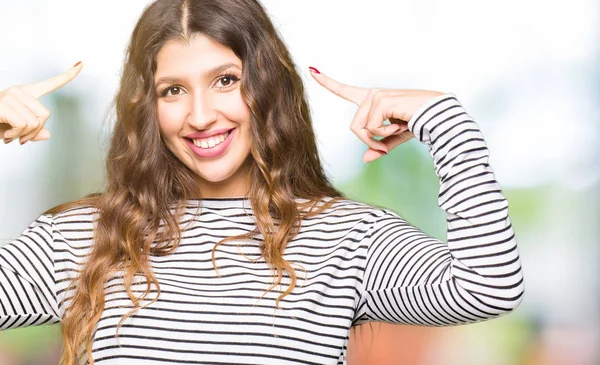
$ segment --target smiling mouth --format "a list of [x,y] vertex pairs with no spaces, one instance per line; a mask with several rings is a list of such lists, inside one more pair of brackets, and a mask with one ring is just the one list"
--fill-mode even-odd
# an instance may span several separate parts
[[193,138],[183,137],[185,142],[194,154],[201,158],[216,158],[226,153],[229,148],[236,133],[237,128],[234,128],[220,135],[212,136],[208,138],[192,139]]
[[234,128],[224,133],[206,138],[201,138],[195,139],[184,137],[186,139],[191,142],[197,147],[203,149],[211,149],[219,145],[224,142]]
[[210,138],[194,139],[187,139],[193,142],[195,146],[204,149],[209,149],[214,147],[222,143],[228,136],[230,132],[226,132],[226,133],[214,136],[208,137]]

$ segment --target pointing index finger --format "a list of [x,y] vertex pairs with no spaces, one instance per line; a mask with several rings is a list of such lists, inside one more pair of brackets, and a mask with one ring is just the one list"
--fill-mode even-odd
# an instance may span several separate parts
[[37,99],[42,96],[58,89],[74,79],[78,75],[82,68],[81,62],[79,62],[69,70],[65,72],[42,81],[37,82],[30,84],[24,85],[21,89]]
[[358,87],[345,84],[338,82],[327,76],[322,73],[313,72],[311,71],[313,78],[321,85],[330,91],[339,96],[360,106],[367,96],[369,91],[370,90]]

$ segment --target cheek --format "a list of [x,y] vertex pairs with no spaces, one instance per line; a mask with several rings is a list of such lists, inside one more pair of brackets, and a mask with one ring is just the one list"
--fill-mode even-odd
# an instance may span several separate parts
[[232,119],[238,121],[246,127],[250,124],[251,113],[248,106],[240,96],[231,102],[229,108],[232,113]]
[[176,136],[183,127],[183,122],[185,119],[185,114],[183,108],[179,105],[159,102],[157,108],[157,114],[159,121],[160,128],[163,134],[168,137]]

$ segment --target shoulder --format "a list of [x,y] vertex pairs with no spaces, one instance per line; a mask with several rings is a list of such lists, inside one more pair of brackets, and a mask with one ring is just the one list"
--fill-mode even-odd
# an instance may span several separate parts
[[55,213],[42,215],[42,217],[51,220],[56,234],[58,234],[68,240],[72,239],[76,240],[89,239],[93,236],[94,224],[99,215],[98,209],[89,205],[81,205],[76,207],[72,207]]
[[[388,212],[388,209],[349,198],[341,198],[333,202],[330,207],[324,210],[318,217],[329,221],[344,220],[351,220],[356,222],[361,221],[365,223],[373,223]],[[328,202],[334,198],[327,198],[323,201]]]

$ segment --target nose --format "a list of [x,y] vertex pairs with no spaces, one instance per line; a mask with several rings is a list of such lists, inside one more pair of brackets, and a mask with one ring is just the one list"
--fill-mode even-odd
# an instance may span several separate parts
[[218,113],[214,101],[209,93],[195,93],[192,99],[192,103],[188,117],[189,124],[195,128],[201,130],[208,129],[211,124],[217,120]]

